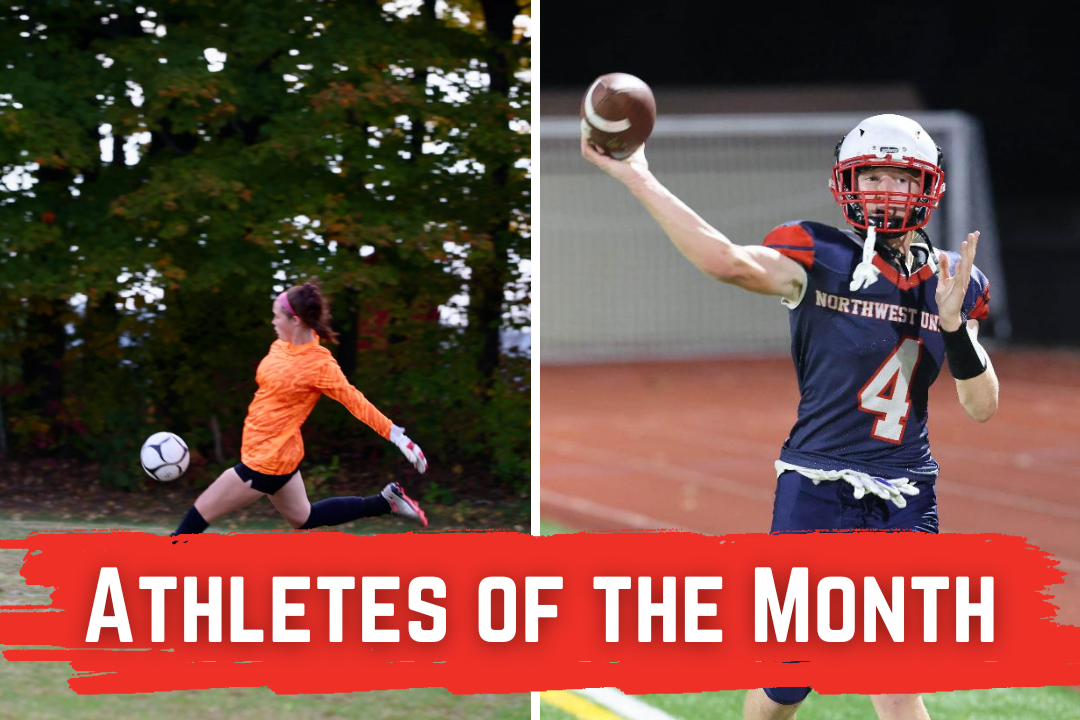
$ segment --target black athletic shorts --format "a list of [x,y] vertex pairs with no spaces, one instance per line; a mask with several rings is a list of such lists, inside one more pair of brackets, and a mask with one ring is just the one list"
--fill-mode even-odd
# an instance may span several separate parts
[[279,490],[298,472],[299,468],[289,473],[282,475],[271,475],[258,472],[248,467],[242,463],[238,463],[234,469],[243,481],[250,481],[253,489],[272,496]]

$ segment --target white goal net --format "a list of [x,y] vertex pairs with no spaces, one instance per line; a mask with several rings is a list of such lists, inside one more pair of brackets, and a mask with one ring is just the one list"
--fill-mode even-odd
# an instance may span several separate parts
[[[789,343],[787,311],[773,298],[754,295],[709,279],[684,259],[625,188],[579,157],[579,120],[573,116],[541,118],[537,208],[539,234],[534,247],[539,283],[536,297],[537,349],[541,363],[603,362],[787,351]],[[839,208],[834,204],[826,184],[836,142],[864,117],[860,114],[661,116],[647,147],[651,169],[666,186],[737,244],[759,244],[770,229],[784,222],[805,219],[842,226]],[[991,278],[991,323],[984,333],[1003,340],[1010,334],[987,165],[979,125],[969,116],[951,111],[913,114],[944,150],[947,190],[927,229],[936,246],[954,251],[970,230],[982,230],[977,264]]]

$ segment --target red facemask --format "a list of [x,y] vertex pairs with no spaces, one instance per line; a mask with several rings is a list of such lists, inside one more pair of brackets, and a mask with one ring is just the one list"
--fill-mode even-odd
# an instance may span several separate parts
[[[940,167],[928,162],[911,158],[897,158],[887,155],[883,158],[873,155],[864,155],[843,160],[834,165],[830,179],[830,189],[835,201],[841,206],[846,222],[856,228],[865,230],[871,225],[882,231],[901,233],[921,228],[928,222],[931,210],[937,207],[945,190],[944,172]],[[855,190],[855,180],[859,172],[876,167],[901,168],[915,173],[914,187],[920,188],[920,192],[905,192],[874,190]],[[867,204],[875,206],[874,212],[869,211]]]

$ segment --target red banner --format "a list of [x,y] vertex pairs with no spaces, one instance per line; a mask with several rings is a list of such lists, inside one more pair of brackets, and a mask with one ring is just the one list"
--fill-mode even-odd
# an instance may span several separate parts
[[498,693],[615,685],[628,693],[677,693],[770,686],[811,686],[821,693],[924,692],[993,687],[1080,684],[1080,628],[1056,624],[1048,587],[1064,580],[1053,557],[1020,538],[990,534],[840,533],[710,536],[668,531],[538,537],[501,532],[361,536],[324,532],[188,536],[182,540],[130,532],[46,534],[0,542],[0,548],[29,550],[22,571],[28,584],[53,587],[52,605],[0,607],[0,645],[52,645],[50,650],[7,649],[7,660],[66,660],[77,673],[70,684],[79,693],[122,693],[265,685],[279,693],[320,693],[439,686],[456,693]]

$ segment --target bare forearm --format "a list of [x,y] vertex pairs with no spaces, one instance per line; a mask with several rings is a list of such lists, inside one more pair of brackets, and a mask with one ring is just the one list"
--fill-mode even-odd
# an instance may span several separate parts
[[754,292],[779,296],[793,300],[800,296],[807,277],[803,266],[773,249],[759,245],[742,246],[733,244],[725,235],[707,222],[660,183],[649,171],[642,147],[627,160],[617,161],[600,154],[584,136],[580,147],[585,158],[625,185],[654,218],[675,246],[695,267],[714,278]]
[[676,247],[691,263],[704,272],[720,280],[729,280],[736,272],[735,246],[726,236],[707,222],[666,188],[651,173],[647,172],[627,184],[629,189],[654,218]]
[[950,370],[955,379],[959,400],[967,415],[978,422],[987,422],[995,413],[998,406],[999,382],[988,354],[977,340],[979,323],[970,319],[965,326],[956,311],[951,313],[941,312],[941,328]]
[[994,415],[998,407],[999,383],[992,364],[987,357],[987,370],[976,377],[964,380],[956,380],[957,393],[961,404],[968,416],[979,422],[986,422]]

